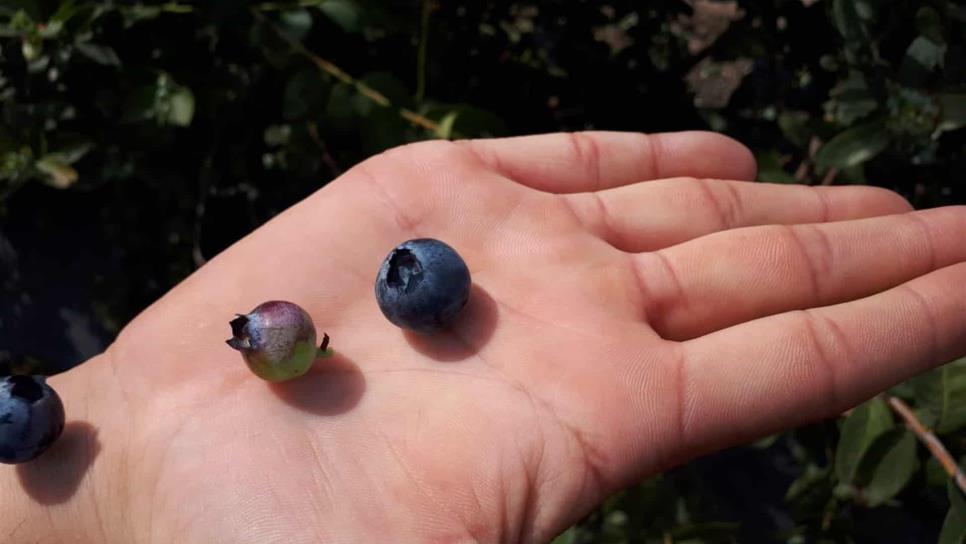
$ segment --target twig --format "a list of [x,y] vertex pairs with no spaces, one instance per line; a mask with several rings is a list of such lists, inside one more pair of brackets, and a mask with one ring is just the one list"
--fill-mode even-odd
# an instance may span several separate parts
[[909,406],[902,400],[897,397],[890,396],[886,399],[889,405],[904,421],[906,425],[926,447],[964,494],[966,492],[966,476],[946,448],[934,433],[923,425]]
[[322,70],[339,80],[355,88],[358,93],[381,106],[395,109],[402,118],[419,127],[434,132],[439,129],[439,124],[426,117],[406,108],[394,106],[386,96],[353,77],[333,63],[311,52],[301,43],[282,32],[274,23],[269,20],[257,9],[251,9],[252,14],[255,18],[269,27],[296,52],[311,61]]
[[207,202],[212,181],[213,167],[212,151],[204,160],[199,174],[198,185],[198,197],[195,205],[193,226],[192,231],[192,258],[196,268],[202,267],[207,261],[203,254],[201,247],[202,225],[206,211]]
[[422,101],[425,95],[426,79],[426,64],[429,24],[430,16],[432,12],[436,7],[434,0],[422,0],[421,7],[420,34],[417,55],[417,83],[416,98],[417,102]]
[[324,162],[334,177],[337,177],[343,173],[342,169],[329,151],[326,144],[319,134],[317,124],[313,121],[307,122],[307,130],[311,139],[318,149]]
[[809,175],[811,164],[810,159],[806,157],[802,161],[797,168],[794,174],[794,178],[797,183],[801,183],[805,181]]
[[829,169],[822,179],[820,184],[824,186],[828,186],[833,184],[839,173],[839,169],[834,167]]

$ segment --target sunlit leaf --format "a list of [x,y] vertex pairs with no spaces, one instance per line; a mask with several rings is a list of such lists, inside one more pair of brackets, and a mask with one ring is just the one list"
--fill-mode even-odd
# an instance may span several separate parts
[[99,64],[109,66],[118,66],[122,63],[114,50],[110,46],[99,45],[88,42],[78,42],[74,45],[79,52],[88,58]]
[[[21,43],[21,52],[25,61],[29,63],[34,63],[42,58],[41,56],[44,49],[43,42],[38,36],[34,35],[25,38]],[[31,70],[35,72],[39,70]]]
[[360,14],[358,7],[355,3],[348,0],[326,0],[318,7],[322,12],[346,32],[356,32],[359,30]]
[[937,127],[937,133],[955,130],[966,126],[966,94],[945,93],[940,95],[938,99],[940,105],[941,111],[940,121]]
[[425,116],[440,122],[447,116],[453,113],[457,114],[453,123],[451,136],[455,138],[474,138],[503,136],[508,132],[505,122],[498,116],[486,110],[463,104],[455,105],[450,104],[431,107],[425,112]]
[[434,135],[439,138],[444,139],[449,139],[452,137],[454,124],[459,115],[459,111],[454,111],[445,115],[438,123],[438,127],[435,131]]
[[892,140],[882,123],[869,123],[853,127],[837,135],[823,145],[816,154],[815,161],[818,165],[827,168],[846,168],[860,164],[870,159],[887,148]]
[[294,41],[302,41],[311,29],[313,22],[312,17],[308,10],[303,9],[292,10],[281,12],[279,27],[284,34]]
[[63,0],[60,4],[57,10],[51,16],[44,25],[40,26],[39,33],[43,38],[54,38],[61,32],[65,24],[73,15],[79,11],[72,0]]
[[866,49],[871,39],[865,21],[872,15],[867,0],[832,0],[830,9],[832,22],[842,37],[848,55],[853,63],[857,60],[857,53]]
[[876,96],[869,87],[864,74],[856,70],[851,70],[846,78],[840,81],[830,92],[830,99],[825,105],[825,109],[834,117],[837,122],[843,125],[850,125],[856,121],[865,117],[877,109],[879,104]]
[[923,36],[919,36],[913,40],[906,52],[907,57],[925,69],[931,70],[942,65],[945,47]]
[[49,185],[60,189],[64,189],[69,187],[77,181],[78,175],[77,171],[58,157],[48,155],[36,160],[35,167],[44,174],[44,181]]
[[190,125],[194,115],[195,103],[194,96],[190,89],[180,85],[169,98],[169,105],[164,120],[174,125],[181,126],[186,126]]

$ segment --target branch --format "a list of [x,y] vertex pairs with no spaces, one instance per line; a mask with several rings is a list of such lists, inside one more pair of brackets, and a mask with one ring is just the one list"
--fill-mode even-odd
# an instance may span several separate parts
[[439,124],[432,120],[409,109],[395,106],[386,96],[353,77],[333,63],[311,52],[300,42],[291,38],[279,29],[273,22],[268,19],[257,9],[250,10],[255,18],[269,27],[296,52],[314,63],[318,68],[339,80],[355,88],[358,93],[381,106],[395,109],[401,117],[418,127],[434,132],[439,129]]
[[319,136],[317,124],[313,121],[307,122],[307,130],[313,142],[319,150],[323,161],[329,169],[334,178],[338,177],[344,172],[329,151],[325,141]]
[[417,57],[417,85],[416,98],[418,102],[422,101],[425,95],[426,79],[426,67],[427,47],[430,15],[437,7],[434,0],[422,0],[420,26],[420,30]]
[[906,425],[926,447],[964,494],[966,492],[966,476],[946,448],[934,433],[923,425],[909,406],[902,400],[897,397],[890,396],[886,399],[889,405],[904,421]]

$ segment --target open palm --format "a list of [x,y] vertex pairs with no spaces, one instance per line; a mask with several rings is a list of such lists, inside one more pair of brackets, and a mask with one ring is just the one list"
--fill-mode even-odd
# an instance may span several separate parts
[[[85,421],[96,430],[79,490],[63,500],[77,514],[70,535],[108,542],[369,542],[546,541],[621,487],[696,455],[843,410],[906,377],[958,356],[965,350],[966,213],[954,208],[915,212],[892,192],[863,187],[817,188],[749,183],[755,168],[747,149],[722,137],[702,132],[658,135],[583,133],[455,143],[435,142],[403,147],[368,160],[225,251],[133,321],[105,355],[51,381],[65,399],[69,420]],[[460,251],[475,283],[468,305],[452,329],[433,338],[406,334],[383,318],[373,297],[373,282],[382,257],[404,239],[437,237]],[[276,386],[257,379],[226,344],[229,318],[272,298],[290,300],[306,308],[337,352],[299,380]],[[26,470],[56,475],[74,463],[67,439]]]

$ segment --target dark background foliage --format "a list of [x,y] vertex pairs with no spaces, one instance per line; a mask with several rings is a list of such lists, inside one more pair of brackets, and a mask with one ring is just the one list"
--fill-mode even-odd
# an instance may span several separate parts
[[[758,156],[761,181],[812,184],[870,183],[899,191],[920,208],[966,202],[961,174],[966,168],[966,7],[948,0],[581,1],[379,2],[372,0],[299,0],[252,4],[227,0],[156,3],[2,0],[0,15],[0,365],[53,372],[69,368],[103,349],[124,323],[217,252],[362,159],[389,147],[422,139],[476,137],[587,129],[658,131],[701,128],[725,132],[748,144]],[[834,421],[813,425],[695,462],[620,494],[557,539],[561,542],[962,542],[966,531],[966,501],[938,465],[881,397]],[[937,433],[955,458],[966,452],[966,363],[956,363],[899,386],[889,394],[910,404],[921,421]]]

